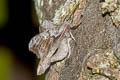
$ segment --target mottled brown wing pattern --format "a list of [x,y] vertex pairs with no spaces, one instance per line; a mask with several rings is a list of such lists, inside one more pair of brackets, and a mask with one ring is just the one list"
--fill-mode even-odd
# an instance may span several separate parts
[[42,33],[41,33],[37,35],[32,38],[29,44],[29,50],[36,54],[38,58],[42,58],[45,57],[48,52],[50,45],[52,41],[52,38],[48,33],[44,32]]
[[50,46],[52,41],[52,38],[49,34],[45,39],[44,37],[42,42],[41,40],[42,44],[41,42],[39,49],[39,54],[40,54],[42,58],[46,57],[47,53],[48,53],[49,49]]
[[39,46],[40,40],[40,34],[39,34],[35,36],[30,40],[29,45],[29,50],[37,55],[37,58],[39,56],[37,48],[38,44]]

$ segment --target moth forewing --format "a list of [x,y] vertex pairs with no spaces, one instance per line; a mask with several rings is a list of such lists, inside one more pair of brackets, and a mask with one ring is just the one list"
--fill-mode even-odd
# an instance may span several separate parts
[[50,46],[50,35],[47,33],[43,33],[45,32],[41,33],[37,35],[32,38],[29,44],[29,50],[33,52],[35,54],[37,54],[35,55],[39,58],[41,58],[47,54],[49,46]]
[[39,45],[41,38],[40,39],[40,34],[39,34],[35,36],[30,40],[29,45],[29,50],[35,54],[36,54],[37,57],[40,58],[38,48],[37,48]]
[[49,48],[49,50],[46,56],[41,59],[37,69],[37,75],[40,75],[44,73],[49,67],[51,63],[51,58],[58,48],[58,47],[60,43],[60,41],[55,40],[54,43],[51,44]]
[[41,60],[40,61],[40,62],[37,69],[37,75],[41,75],[41,74],[45,73],[45,72],[48,68],[50,65],[50,58],[45,58]]
[[45,39],[44,40],[44,41],[41,45],[39,49],[39,50],[42,54],[42,57],[40,58],[45,58],[48,53],[48,51],[52,41],[51,42],[51,38],[53,37],[49,36]]

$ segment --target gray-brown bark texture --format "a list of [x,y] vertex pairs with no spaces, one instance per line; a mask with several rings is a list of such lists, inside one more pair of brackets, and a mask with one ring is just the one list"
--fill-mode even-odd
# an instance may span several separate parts
[[[46,80],[89,80],[84,76],[87,76],[86,66],[87,68],[86,62],[89,56],[97,54],[97,52],[105,52],[103,51],[109,49],[113,50],[118,56],[119,50],[120,36],[119,28],[116,28],[112,21],[111,16],[110,18],[109,14],[103,15],[102,14],[100,2],[100,0],[88,0],[86,4],[86,6],[84,10],[82,20],[80,26],[75,29],[71,29],[74,37],[75,37],[76,41],[71,41],[71,45],[70,43],[71,49],[71,53],[70,57],[63,62],[62,66],[58,67],[57,64],[55,64],[51,65],[50,69],[47,71],[46,76]],[[37,15],[40,16],[40,13],[41,12],[43,11],[42,16],[43,14],[43,18],[39,17],[39,22],[41,22],[40,19],[43,20],[47,19],[51,20],[54,16],[55,15],[55,11],[60,5],[61,4],[65,2],[65,0],[53,0],[53,4],[54,3],[51,7],[47,6],[48,0],[44,0],[45,4],[46,4],[43,9],[42,7],[40,12],[39,11],[37,11]],[[38,0],[34,0],[36,1]],[[91,78],[90,80],[92,80]]]

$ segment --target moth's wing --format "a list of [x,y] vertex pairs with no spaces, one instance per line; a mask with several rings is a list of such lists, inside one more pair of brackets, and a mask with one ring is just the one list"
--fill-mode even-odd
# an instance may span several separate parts
[[[69,51],[67,42],[66,38],[65,38],[61,40],[59,46],[58,45],[58,50],[56,52],[51,58],[51,62],[61,61],[62,60],[66,57],[67,57]],[[58,42],[59,42],[59,41],[58,40]]]
[[42,58],[46,57],[46,56],[48,53],[50,47],[53,41],[53,38],[49,35],[45,36],[41,36],[44,37],[40,46],[39,47],[39,53],[42,54],[44,55],[40,55],[43,57]]
[[41,33],[37,35],[32,38],[29,44],[29,50],[36,54],[36,55],[38,58],[42,58],[43,56],[47,54],[49,47],[51,43],[50,44],[51,40],[50,42],[50,37],[48,33],[43,33],[45,32]]
[[51,57],[54,55],[58,48],[60,40],[59,42],[56,40],[53,41],[54,43],[51,42],[51,45],[49,47],[49,51],[45,57],[46,58],[43,58],[41,59],[37,69],[37,75],[40,75],[44,73],[49,67],[51,63]]
[[50,64],[50,58],[44,58],[44,60],[42,62],[40,59],[40,63],[38,65],[37,71],[37,75],[41,75],[41,74],[45,73],[45,71],[49,68]]
[[40,43],[41,38],[40,34],[39,34],[35,36],[30,40],[29,45],[29,50],[37,55],[38,58],[39,56],[39,55],[37,47]]

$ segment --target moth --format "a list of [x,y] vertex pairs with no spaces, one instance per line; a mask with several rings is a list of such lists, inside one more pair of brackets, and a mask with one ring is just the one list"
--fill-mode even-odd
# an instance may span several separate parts
[[69,50],[69,42],[71,39],[69,34],[69,30],[70,24],[68,22],[64,22],[64,23],[60,25],[56,25],[51,22],[51,21],[46,20],[44,21],[43,22],[41,26],[42,27],[44,31],[38,34],[31,39],[29,43],[29,50],[33,52],[35,54],[36,54],[37,57],[41,59],[40,60],[37,70],[37,75],[41,75],[42,74],[50,67],[51,63],[56,62],[62,60],[66,57],[68,56]]

